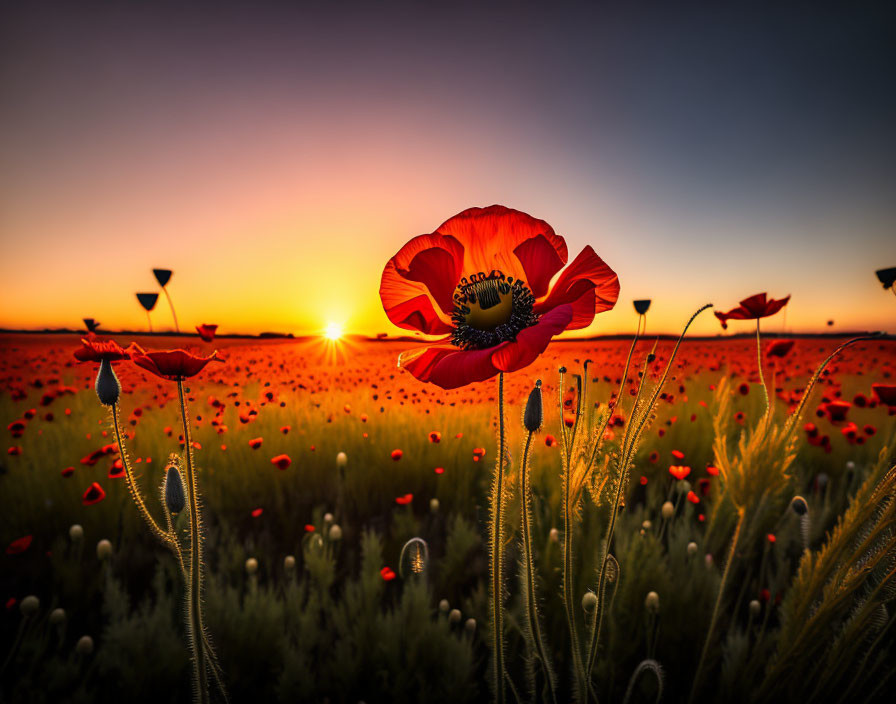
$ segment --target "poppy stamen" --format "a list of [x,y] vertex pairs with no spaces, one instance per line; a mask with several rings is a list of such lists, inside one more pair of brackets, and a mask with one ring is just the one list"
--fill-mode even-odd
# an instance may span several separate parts
[[484,349],[508,341],[515,340],[518,332],[538,322],[538,316],[534,311],[535,297],[522,280],[505,276],[500,270],[494,270],[488,274],[481,272],[462,278],[454,294],[455,308],[451,318],[455,328],[451,336],[452,343],[463,349]]

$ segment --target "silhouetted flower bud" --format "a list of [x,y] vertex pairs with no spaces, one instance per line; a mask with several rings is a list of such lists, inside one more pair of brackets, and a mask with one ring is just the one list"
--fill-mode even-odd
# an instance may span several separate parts
[[170,512],[174,514],[180,513],[185,507],[186,502],[182,479],[179,471],[176,465],[170,465],[167,471],[165,483],[165,498],[166,504]]
[[94,648],[94,643],[92,638],[88,635],[84,635],[76,642],[75,651],[78,655],[88,655],[92,653]]
[[111,406],[117,403],[120,397],[121,387],[118,379],[112,367],[111,362],[107,359],[102,359],[95,384],[95,389],[100,402],[104,405]]
[[799,496],[795,496],[791,502],[791,508],[796,514],[801,516],[807,514],[809,509],[808,505],[806,501],[803,497]]
[[633,301],[633,305],[636,311],[639,315],[643,315],[647,313],[650,307],[651,303],[651,299],[640,299]]
[[523,418],[523,424],[526,430],[533,433],[541,429],[543,422],[543,408],[541,386],[541,380],[538,380],[529,395],[525,408]]

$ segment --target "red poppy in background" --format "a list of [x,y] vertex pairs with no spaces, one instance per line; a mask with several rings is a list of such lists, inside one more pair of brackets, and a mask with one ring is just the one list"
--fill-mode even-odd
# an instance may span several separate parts
[[103,360],[112,361],[125,360],[130,358],[129,352],[112,340],[101,340],[91,337],[91,338],[81,338],[82,347],[74,352],[74,357],[81,362],[102,362]]
[[794,340],[779,340],[781,339],[770,342],[766,349],[766,357],[774,357],[783,358],[790,352],[794,345]]
[[877,383],[873,383],[871,386],[872,392],[880,402],[889,407],[893,407],[896,406],[896,385],[888,385]]
[[388,318],[402,328],[445,337],[429,346],[405,352],[399,357],[399,364],[420,380],[450,389],[527,367],[544,351],[553,337],[566,330],[588,327],[597,313],[613,308],[620,292],[617,275],[588,245],[551,285],[552,279],[568,262],[566,242],[544,221],[499,205],[468,209],[446,221],[435,232],[413,238],[385,265],[379,293]]
[[788,303],[790,295],[778,300],[767,298],[767,294],[763,292],[742,300],[739,305],[726,313],[718,311],[713,312],[720,321],[723,329],[727,329],[727,321],[731,319],[742,320],[758,319],[771,316],[778,312]]
[[103,500],[107,495],[99,483],[93,482],[83,495],[82,502],[85,505],[91,505]]
[[20,554],[27,550],[31,544],[33,539],[33,535],[27,535],[14,540],[6,547],[6,555],[15,555]]
[[128,349],[132,360],[135,364],[160,377],[172,381],[182,381],[199,373],[211,361],[223,362],[217,355],[217,350],[208,357],[197,356],[181,349],[148,352],[133,342]]
[[279,470],[284,470],[290,466],[291,460],[289,456],[285,454],[281,454],[276,456],[271,459],[271,463],[275,465]]
[[201,339],[206,342],[211,342],[214,340],[216,332],[218,326],[214,324],[203,324],[195,327]]

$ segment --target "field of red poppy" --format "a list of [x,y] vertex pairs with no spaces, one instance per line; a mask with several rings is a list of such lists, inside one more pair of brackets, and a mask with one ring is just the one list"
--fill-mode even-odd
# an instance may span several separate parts
[[[530,528],[538,612],[559,699],[568,700],[575,689],[564,581],[562,469],[567,435],[594,418],[607,443],[577,507],[569,590],[575,595],[574,638],[586,640],[598,595],[606,599],[591,685],[599,697],[653,699],[659,686],[674,700],[688,695],[725,571],[733,570],[708,654],[704,695],[747,700],[756,692],[820,697],[827,686],[841,693],[873,693],[888,672],[875,647],[893,639],[883,593],[892,589],[892,565],[873,562],[874,547],[893,538],[892,479],[887,479],[896,419],[891,390],[896,366],[896,342],[865,341],[842,351],[829,365],[807,403],[795,434],[794,460],[767,486],[741,485],[751,503],[741,504],[732,452],[748,459],[743,443],[765,411],[753,338],[683,342],[628,470],[618,483],[621,510],[610,512],[599,482],[625,438],[643,372],[647,387],[658,382],[676,341],[640,340],[623,380],[631,340],[556,343],[531,367],[506,377],[506,664],[514,689],[547,688],[526,636],[526,545],[521,541],[520,468],[527,431],[520,420],[534,381],[543,380],[545,426],[532,435]],[[217,341],[221,359],[184,382],[192,454],[202,491],[205,628],[232,701],[475,701],[488,696],[490,622],[488,600],[488,493],[496,459],[497,379],[447,391],[417,382],[395,363],[406,342]],[[109,413],[93,391],[97,365],[76,361],[77,336],[7,336],[2,340],[0,405],[8,446],[1,474],[3,689],[8,701],[95,701],[123,693],[132,701],[189,701],[190,655],[183,633],[183,587],[176,559],[146,528],[128,492],[123,461],[129,461],[152,514],[161,520],[168,457],[184,448],[177,385],[128,360],[114,364],[121,383],[120,420],[127,456],[119,454]],[[779,427],[796,408],[812,372],[843,339],[808,338],[764,343],[765,374]],[[866,561],[847,574],[816,575],[831,551],[860,550]],[[599,585],[597,567],[610,513],[615,517],[610,576]],[[739,533],[736,561],[724,556],[744,511],[751,518]],[[149,349],[184,343],[153,337],[138,342]],[[869,492],[887,480],[887,500],[875,505]],[[585,393],[577,393],[585,360],[590,360]],[[819,657],[829,665],[819,678]],[[560,389],[558,368],[568,369]]]

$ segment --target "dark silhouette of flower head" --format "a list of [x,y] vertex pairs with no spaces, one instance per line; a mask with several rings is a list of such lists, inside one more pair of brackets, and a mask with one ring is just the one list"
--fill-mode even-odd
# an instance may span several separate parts
[[168,269],[154,268],[153,273],[156,279],[161,287],[165,287],[170,280],[173,272]]
[[884,289],[891,289],[896,281],[896,267],[890,267],[875,271],[877,277],[883,286]]
[[214,340],[216,332],[218,326],[213,324],[202,324],[195,327],[197,332],[202,340],[206,342],[211,342]]
[[613,308],[620,292],[617,275],[589,246],[550,284],[569,259],[565,241],[544,221],[498,204],[485,208],[471,208],[447,220],[434,232],[413,238],[385,265],[379,293],[388,318],[399,327],[428,334],[446,336],[432,345],[403,353],[398,364],[420,380],[446,388],[455,388],[528,366],[545,350],[552,338],[565,330],[588,327],[597,313]]
[[742,300],[738,306],[727,312],[715,311],[715,315],[721,322],[723,329],[727,329],[727,321],[731,319],[742,320],[756,320],[773,315],[779,311],[788,303],[790,296],[777,300],[768,298],[764,292]]
[[96,331],[101,323],[92,318],[82,318],[83,321],[87,330],[91,333]]
[[158,293],[147,293],[145,292],[136,294],[138,300],[141,306],[148,312],[152,311],[157,303],[158,297]]
[[650,299],[640,299],[633,301],[633,305],[636,311],[640,315],[645,315],[648,311],[650,307],[652,300]]

